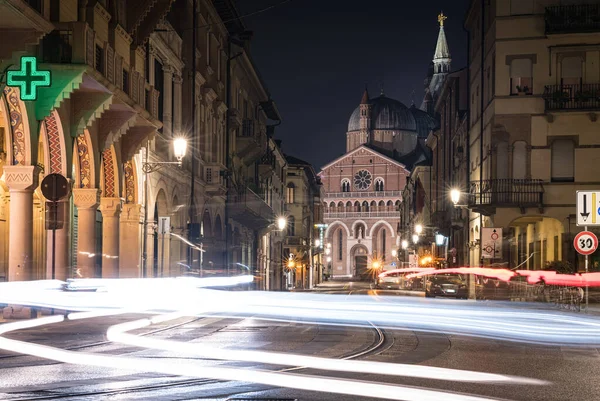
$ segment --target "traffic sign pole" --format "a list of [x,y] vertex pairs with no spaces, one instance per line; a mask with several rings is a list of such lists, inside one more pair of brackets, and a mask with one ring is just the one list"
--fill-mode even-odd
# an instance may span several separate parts
[[[586,309],[586,314],[588,313],[589,301],[589,287],[590,286],[586,285],[586,294],[585,292],[586,298],[586,306],[585,311]],[[585,270],[586,274],[588,273],[589,259],[589,257],[586,253],[585,258]],[[588,230],[587,226],[585,226],[584,229],[586,231]],[[592,197],[595,198],[595,197],[596,196]]]
[[[586,309],[586,314],[588,313],[589,301],[589,285],[586,285],[586,290],[585,288],[586,294],[585,292],[586,300],[586,304],[585,311]],[[587,279],[588,267],[588,261],[589,257],[586,253],[585,258],[585,267],[586,277]],[[584,230],[586,231],[588,230],[587,226],[584,226]]]

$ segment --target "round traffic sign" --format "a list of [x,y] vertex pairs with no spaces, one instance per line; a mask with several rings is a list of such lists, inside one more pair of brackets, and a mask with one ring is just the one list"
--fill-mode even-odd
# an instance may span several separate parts
[[52,202],[56,202],[65,197],[69,194],[70,190],[69,184],[67,179],[61,174],[54,173],[46,176],[42,181],[41,186],[41,190],[43,194],[46,199]]
[[595,252],[598,247],[598,240],[597,236],[593,233],[588,231],[582,231],[575,236],[574,241],[574,246],[577,252],[583,255],[589,255]]

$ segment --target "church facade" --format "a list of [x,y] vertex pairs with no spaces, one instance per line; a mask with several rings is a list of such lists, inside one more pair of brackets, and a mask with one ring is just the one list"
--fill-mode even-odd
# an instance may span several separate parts
[[393,269],[393,252],[399,248],[400,217],[399,208],[402,201],[402,192],[412,169],[416,166],[430,162],[430,151],[424,144],[430,131],[437,127],[437,120],[433,113],[433,106],[445,78],[450,71],[451,59],[443,26],[444,18],[443,14],[439,16],[440,28],[436,49],[425,84],[424,101],[419,109],[414,105],[408,107],[399,101],[386,97],[384,93],[372,98],[366,88],[359,104],[350,116],[346,138],[346,153],[323,167],[319,175],[323,185],[323,199],[324,221],[328,226],[325,236],[328,246],[327,267],[332,277],[367,277],[371,268],[381,266],[385,269]]

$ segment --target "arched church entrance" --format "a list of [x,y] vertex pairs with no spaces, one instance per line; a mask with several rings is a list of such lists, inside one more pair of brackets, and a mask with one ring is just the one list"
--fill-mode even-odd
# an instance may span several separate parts
[[351,256],[351,260],[353,265],[352,268],[353,276],[361,278],[368,278],[368,257],[369,253],[367,247],[361,244],[358,244],[353,247],[350,252]]

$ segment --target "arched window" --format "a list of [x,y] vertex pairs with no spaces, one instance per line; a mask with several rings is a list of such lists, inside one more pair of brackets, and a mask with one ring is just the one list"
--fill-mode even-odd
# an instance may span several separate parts
[[287,228],[287,235],[290,236],[295,236],[295,220],[294,216],[290,216],[288,217]]
[[382,178],[377,178],[375,181],[375,191],[380,192],[380,191],[384,191],[384,182]]
[[513,150],[513,179],[525,179],[527,175],[527,153],[526,146],[527,146],[525,141],[518,141],[514,143]]
[[293,183],[289,183],[287,186],[286,201],[288,204],[292,204],[295,203],[295,186]]
[[364,212],[369,212],[369,203],[366,201],[365,200],[362,204],[362,208],[361,211]]
[[556,182],[574,182],[574,142],[569,139],[561,139],[553,141],[551,149],[551,181]]
[[343,258],[343,233],[341,228],[339,229],[338,230],[338,259],[340,262]]
[[350,192],[350,181],[348,179],[344,179],[341,184],[342,192]]

